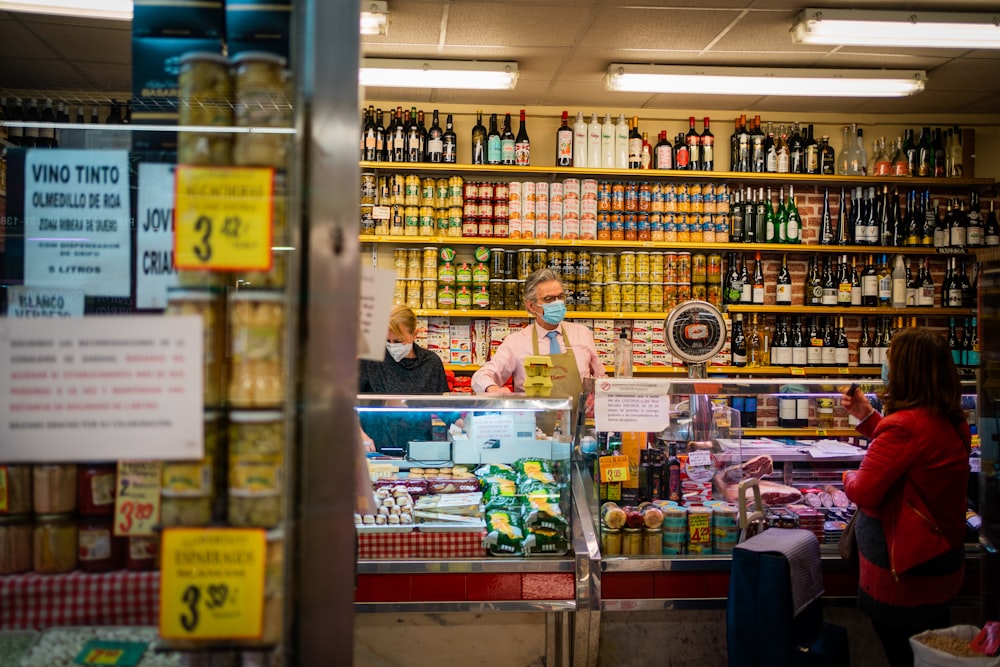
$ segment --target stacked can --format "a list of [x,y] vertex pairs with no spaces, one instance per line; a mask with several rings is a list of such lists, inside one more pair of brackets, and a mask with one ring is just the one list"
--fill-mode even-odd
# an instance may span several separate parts
[[562,236],[566,239],[575,240],[580,238],[581,192],[581,183],[579,179],[564,179],[562,186]]
[[443,309],[450,309],[456,307],[457,271],[455,264],[455,251],[450,247],[445,246],[440,248],[438,252],[437,281],[437,307]]
[[463,189],[463,216],[462,235],[466,237],[505,238],[510,235],[510,185],[505,182],[467,182]]
[[687,509],[673,502],[669,501],[658,504],[664,516],[662,540],[662,554],[667,555],[677,555],[685,553],[688,540]]
[[713,509],[712,522],[712,545],[713,553],[720,554],[731,554],[739,538],[738,508],[734,505],[720,501],[710,501],[705,504]]

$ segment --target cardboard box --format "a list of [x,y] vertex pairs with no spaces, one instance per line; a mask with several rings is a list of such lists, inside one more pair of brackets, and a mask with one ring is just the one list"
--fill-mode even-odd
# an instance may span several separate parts
[[197,2],[179,3],[174,0],[134,0],[132,31],[133,37],[201,37],[222,38],[225,33],[225,14],[222,0],[201,0]]
[[264,51],[284,57],[287,61],[290,57],[291,3],[287,0],[227,0],[225,15],[226,37],[230,57],[245,51]]
[[132,89],[133,123],[137,118],[152,120],[157,119],[151,114],[160,114],[159,119],[167,118],[163,114],[176,114],[178,103],[178,76],[181,57],[186,53],[201,51],[222,54],[222,41],[217,38],[132,37]]

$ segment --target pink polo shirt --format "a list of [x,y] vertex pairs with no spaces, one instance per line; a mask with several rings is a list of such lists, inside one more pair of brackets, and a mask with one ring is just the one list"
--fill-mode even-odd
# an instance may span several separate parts
[[[522,392],[525,378],[524,358],[533,354],[532,332],[536,331],[538,339],[538,353],[542,355],[550,354],[550,340],[546,337],[547,331],[533,321],[530,325],[507,336],[493,354],[492,358],[473,375],[471,383],[474,393],[485,393],[488,387],[494,385],[503,386],[509,377],[513,377],[514,392]],[[569,338],[581,378],[598,377],[606,376],[605,369],[598,356],[591,330],[585,326],[564,320],[557,329],[560,351],[565,351],[567,347],[562,334],[563,329]]]

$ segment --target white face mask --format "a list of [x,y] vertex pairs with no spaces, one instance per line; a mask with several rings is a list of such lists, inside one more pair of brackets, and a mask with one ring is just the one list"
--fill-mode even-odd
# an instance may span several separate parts
[[397,343],[387,342],[386,347],[390,355],[397,362],[408,356],[412,350],[413,344],[411,343]]

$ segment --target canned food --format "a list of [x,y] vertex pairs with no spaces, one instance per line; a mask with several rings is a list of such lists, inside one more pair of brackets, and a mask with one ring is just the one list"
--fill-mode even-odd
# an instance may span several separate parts
[[450,285],[439,285],[437,299],[438,307],[442,309],[449,309],[455,307],[456,294],[454,288]]
[[703,283],[707,282],[707,258],[705,254],[701,253],[694,253],[691,257],[691,283]]
[[691,286],[691,298],[695,300],[700,300],[704,301],[707,300],[707,285],[703,283],[697,283],[692,285]]
[[611,184],[611,211],[625,212],[625,193],[626,187],[624,183],[618,182]]
[[374,172],[362,172],[361,177],[361,204],[374,204],[376,199],[377,189],[377,180]]
[[477,215],[463,215],[462,233],[461,236],[466,237],[474,237],[478,236],[480,219]]
[[406,175],[404,178],[404,186],[403,190],[404,204],[408,206],[420,206],[420,201],[421,181],[419,176],[413,175]]
[[456,307],[460,309],[467,309],[471,307],[472,303],[472,288],[468,285],[460,285],[456,291],[455,302]]
[[[230,127],[233,123],[232,90],[229,74],[229,64],[226,58],[218,54],[205,52],[192,52],[182,56],[178,78],[180,106],[179,119],[181,126],[219,126]],[[232,135],[225,133],[182,132],[178,132],[178,162],[184,164],[218,166],[231,164]]]
[[643,538],[642,529],[638,528],[626,528],[622,529],[623,534],[621,555],[625,556],[638,556],[643,554]]
[[419,208],[419,235],[424,236],[433,236],[436,228],[436,219],[435,210],[430,206],[424,206]]
[[457,283],[457,274],[455,266],[450,262],[444,262],[438,267],[437,274],[437,278],[440,283],[449,285]]
[[224,384],[225,331],[223,323],[223,306],[221,297],[218,291],[211,289],[196,290],[192,289],[168,289],[166,315],[199,315],[202,323],[203,353],[203,403],[208,406],[218,405],[221,401]]
[[397,278],[394,283],[393,302],[394,305],[404,305],[406,302],[406,278]]
[[521,308],[521,296],[523,289],[523,282],[516,279],[511,278],[504,280],[505,295],[504,300],[506,309],[516,310]]
[[548,268],[561,272],[563,269],[563,253],[560,251],[554,250],[548,252],[548,262],[547,264]]
[[562,265],[559,269],[566,280],[576,276],[576,272],[577,252],[570,250],[568,250],[563,253],[563,258]]
[[609,312],[616,312],[621,310],[622,296],[621,283],[616,282],[606,282],[604,286],[603,295],[603,302],[605,310]]
[[467,285],[472,283],[472,265],[467,262],[459,263],[456,269],[456,282],[460,285]]
[[486,238],[491,238],[495,236],[494,224],[491,216],[478,218],[477,232],[479,237]]
[[435,182],[434,198],[435,200],[434,206],[437,208],[445,208],[449,206],[449,179],[445,178],[438,178]]
[[422,281],[422,307],[425,309],[437,309],[437,280],[433,278],[427,278]]
[[639,241],[647,241],[651,240],[651,236],[650,215],[645,213],[641,213],[637,215],[637,236]]
[[389,199],[391,200],[383,203],[404,205],[405,178],[403,174],[393,174],[388,177]]
[[629,182],[625,188],[624,198],[625,210],[627,212],[638,212],[638,200],[639,196],[638,189],[638,183],[634,182]]
[[484,285],[488,284],[490,276],[489,270],[486,264],[482,262],[478,262],[473,266],[472,273],[472,283],[475,285]]
[[692,286],[689,284],[684,284],[682,283],[677,285],[677,294],[678,302],[685,302],[691,300],[692,296]]
[[522,249],[517,251],[517,278],[522,280],[527,279],[532,272],[532,251],[529,249]]
[[612,253],[608,253],[603,256],[604,269],[603,273],[604,277],[604,282],[609,282],[618,281],[618,257]]
[[448,236],[462,236],[463,226],[463,211],[461,207],[457,206],[452,206],[448,208]]
[[484,284],[475,286],[472,295],[472,306],[478,308],[485,309],[490,307],[490,294],[488,285]]
[[280,411],[268,412],[231,412],[229,428],[229,463],[228,488],[230,504],[229,521],[231,525],[270,527],[277,524],[281,518],[285,439],[284,416]]
[[641,282],[648,281],[650,272],[650,252],[638,251],[635,255],[635,269],[636,279]]
[[721,284],[713,284],[709,283],[707,287],[707,300],[717,307],[721,309],[722,305],[722,288]]
[[604,310],[604,290],[605,286],[603,283],[591,282],[590,285],[590,310],[596,312]]
[[577,253],[576,268],[576,275],[581,280],[591,280],[591,274],[592,266],[591,253],[588,251],[581,251]]
[[489,296],[491,307],[494,309],[501,310],[506,308],[505,297],[505,287],[503,279],[495,278],[491,278],[489,284]]
[[638,282],[635,287],[635,309],[639,312],[649,312],[650,308],[650,284],[645,282]]
[[604,257],[603,253],[590,253],[590,277],[593,282],[604,283],[605,271]]
[[579,281],[576,286],[575,295],[576,309],[579,311],[590,311],[592,295],[591,283],[588,281]]
[[404,235],[409,236],[415,236],[419,235],[419,230],[420,218],[419,213],[420,209],[416,206],[406,206],[404,209]]
[[629,241],[636,241],[638,238],[638,216],[634,213],[626,213],[624,217],[624,240]]
[[531,268],[532,272],[546,267],[547,263],[547,251],[543,249],[535,249],[531,251],[532,255],[532,263]]
[[466,181],[462,191],[464,200],[477,199],[479,196],[479,183],[471,181]]
[[420,309],[422,302],[422,279],[407,279],[406,304],[410,309]]
[[664,309],[668,311],[672,309],[678,305],[678,285],[675,283],[668,283],[664,285],[663,294],[663,301]]
[[436,190],[436,182],[434,178],[426,177],[421,180],[420,198],[421,196],[421,205],[429,206],[433,206]]
[[449,212],[447,208],[435,208],[436,234],[440,236],[446,236],[450,225]]
[[623,540],[622,529],[613,529],[601,526],[601,552],[602,556],[617,556],[622,554]]
[[257,407],[280,404],[285,398],[283,365],[284,355],[283,341],[286,319],[283,293],[247,290],[230,294],[229,300],[230,356],[229,400],[231,405],[242,407]]
[[476,195],[480,199],[484,199],[492,201],[494,197],[494,184],[491,182],[479,182]]
[[707,282],[711,284],[721,284],[722,280],[722,256],[718,253],[713,253],[708,255],[707,260]]
[[509,190],[510,192],[509,184],[505,182],[498,182],[494,184],[494,192],[493,196],[496,201],[507,201],[509,198]]

